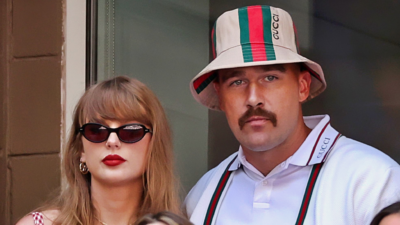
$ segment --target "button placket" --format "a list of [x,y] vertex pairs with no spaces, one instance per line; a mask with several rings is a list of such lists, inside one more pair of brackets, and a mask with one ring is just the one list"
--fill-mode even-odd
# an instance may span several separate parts
[[256,184],[254,196],[253,207],[255,208],[259,208],[266,209],[270,208],[270,198],[272,190],[272,184],[269,177],[268,179],[264,178],[264,179],[260,181]]

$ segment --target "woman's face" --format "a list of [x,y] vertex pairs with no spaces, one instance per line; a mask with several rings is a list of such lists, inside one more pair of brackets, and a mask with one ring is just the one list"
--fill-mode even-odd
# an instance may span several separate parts
[[[112,132],[109,136],[108,139],[100,143],[93,143],[82,136],[83,150],[81,154],[81,162],[86,162],[88,168],[91,175],[92,182],[98,182],[104,184],[119,186],[120,185],[129,184],[133,182],[142,182],[142,176],[145,171],[146,165],[146,156],[152,135],[151,133],[146,133],[140,141],[133,143],[127,143],[120,141],[116,133]],[[106,120],[101,124],[111,128],[117,128],[126,124],[133,124],[131,123],[141,124],[139,121],[128,121]],[[143,124],[146,128],[150,128],[149,126]]]

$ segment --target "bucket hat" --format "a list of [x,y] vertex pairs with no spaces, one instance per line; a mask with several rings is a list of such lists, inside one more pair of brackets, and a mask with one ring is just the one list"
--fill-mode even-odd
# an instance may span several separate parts
[[211,82],[215,79],[217,75],[216,71],[222,69],[253,66],[293,63],[303,63],[304,67],[310,72],[312,78],[308,100],[313,98],[325,90],[326,83],[322,69],[320,65],[300,55],[298,45],[296,34],[296,29],[289,13],[282,9],[264,5],[257,5],[255,6],[249,6],[228,11],[221,15],[216,21],[211,33],[212,47],[213,55],[214,59],[199,73],[194,77],[190,83],[190,89],[192,94],[197,101],[211,109],[219,110],[219,102],[217,94]]

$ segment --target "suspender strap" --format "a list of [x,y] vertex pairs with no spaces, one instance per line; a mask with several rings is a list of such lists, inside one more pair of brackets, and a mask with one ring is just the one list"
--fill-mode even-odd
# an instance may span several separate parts
[[[213,195],[207,211],[205,219],[203,225],[211,225],[220,199],[227,182],[232,174],[232,171],[228,170],[231,165],[236,158],[236,156],[228,165],[225,170],[217,186]],[[311,172],[307,185],[299,212],[298,219],[297,217],[296,225],[303,225],[307,212],[308,208],[312,195],[313,190],[315,186],[318,176],[324,163],[322,163],[314,165]]]
[[[298,217],[295,224],[298,225],[303,225],[306,217],[310,201],[312,197],[312,194],[322,167],[323,166],[328,154],[329,154],[335,145],[336,141],[342,136],[338,133],[334,141],[325,155],[321,162],[314,165],[310,174],[299,212]],[[208,208],[206,214],[203,225],[209,225],[213,224],[214,216],[219,204],[220,199],[224,192],[224,190],[233,172],[234,171],[229,171],[230,166],[235,160],[237,156],[236,155],[230,163],[229,163],[221,177],[217,186],[213,194]]]
[[[337,134],[334,140],[320,163],[314,164],[309,178],[302,202],[299,212],[298,217],[295,224],[298,225],[303,225],[306,217],[309,205],[315,185],[318,177],[320,173],[322,167],[327,157],[333,149],[335,145],[337,140],[342,136],[341,134],[337,132]],[[309,160],[307,164],[311,161]]]
[[319,174],[324,163],[323,161],[322,163],[316,164],[313,166],[307,185],[302,202],[299,213],[296,223],[296,225],[303,225],[307,212],[314,188]]
[[237,156],[236,155],[230,163],[229,163],[220,179],[218,184],[212,197],[206,215],[204,222],[204,225],[211,225],[217,207],[222,193],[227,183],[227,182],[232,174],[232,173],[233,172],[228,170],[231,165],[235,160]]

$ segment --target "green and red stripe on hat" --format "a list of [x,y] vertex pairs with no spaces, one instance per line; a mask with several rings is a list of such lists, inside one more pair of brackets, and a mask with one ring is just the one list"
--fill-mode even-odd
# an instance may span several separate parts
[[326,84],[321,67],[316,63],[300,55],[299,55],[296,31],[294,24],[290,16],[286,11],[275,7],[258,5],[240,8],[226,12],[218,18],[211,33],[212,48],[214,59],[211,63],[192,79],[190,86],[191,91],[196,100],[209,108],[219,110],[218,97],[212,85],[209,85],[217,76],[215,72],[220,69],[264,65],[292,63],[303,63],[312,76],[312,80],[309,100],[316,96],[326,88]]

